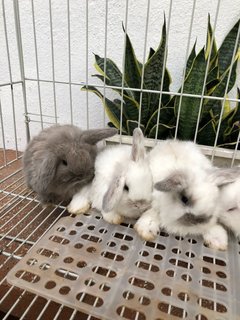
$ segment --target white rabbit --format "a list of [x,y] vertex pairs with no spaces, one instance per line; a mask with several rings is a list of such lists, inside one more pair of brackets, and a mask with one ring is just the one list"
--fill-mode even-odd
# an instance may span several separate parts
[[[240,167],[236,167],[232,168],[216,168],[213,174],[213,178],[218,185],[221,185],[219,196],[219,198],[216,205],[216,209],[218,217],[218,221],[229,229],[238,237],[240,236]],[[211,231],[213,235],[215,231]]]
[[210,247],[226,250],[227,235],[225,230],[219,225],[217,225],[217,214],[216,206],[219,195],[219,185],[223,184],[223,181],[216,182],[216,174],[212,175],[214,171],[210,161],[202,154],[198,146],[191,142],[172,140],[166,140],[157,145],[149,154],[150,167],[152,172],[154,186],[152,207],[144,213],[135,225],[135,229],[141,237],[147,240],[152,240],[156,237],[160,227],[165,229],[168,232],[184,236],[189,234],[194,235],[201,234]]
[[144,139],[141,129],[135,128],[133,135],[133,142],[132,146],[121,145],[108,147],[98,154],[95,163],[95,177],[92,183],[82,189],[79,193],[75,194],[67,210],[72,213],[80,213],[89,208],[90,204],[95,208],[101,211],[104,219],[110,223],[118,224],[122,222],[123,217],[137,218],[150,207],[152,196],[152,177],[147,156],[144,146]]

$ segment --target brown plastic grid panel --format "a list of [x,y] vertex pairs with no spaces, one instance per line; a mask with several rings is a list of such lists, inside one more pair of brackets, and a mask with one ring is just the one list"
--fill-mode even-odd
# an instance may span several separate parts
[[204,246],[199,238],[185,238],[170,236],[163,231],[155,242],[142,242],[130,225],[125,224],[117,226],[110,225],[103,221],[98,213],[93,211],[88,214],[79,216],[62,218],[28,253],[9,273],[7,279],[11,284],[52,300],[91,314],[104,319],[133,319],[137,320],[152,319],[160,320],[173,319],[206,320],[237,319],[240,313],[239,292],[239,273],[240,265],[239,244],[232,240],[228,252],[215,252]]

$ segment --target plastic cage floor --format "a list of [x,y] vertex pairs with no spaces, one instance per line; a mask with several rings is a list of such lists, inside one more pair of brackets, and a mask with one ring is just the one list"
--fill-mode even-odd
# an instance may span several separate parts
[[11,284],[76,309],[88,312],[102,319],[155,319],[159,320],[174,319],[204,320],[223,319],[231,320],[240,318],[240,282],[239,278],[240,264],[239,254],[240,246],[236,241],[231,241],[228,252],[216,252],[204,246],[199,238],[186,238],[174,237],[162,232],[156,242],[145,242],[140,240],[130,225],[113,226],[106,223],[97,212],[93,211],[81,216],[61,218],[9,273],[7,279]]

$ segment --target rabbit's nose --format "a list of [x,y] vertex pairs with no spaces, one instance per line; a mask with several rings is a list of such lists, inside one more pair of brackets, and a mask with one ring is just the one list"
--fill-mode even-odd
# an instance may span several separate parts
[[146,208],[146,209],[150,207],[150,201],[149,201],[142,199],[143,200],[139,200],[135,201],[135,203],[138,207],[142,207]]

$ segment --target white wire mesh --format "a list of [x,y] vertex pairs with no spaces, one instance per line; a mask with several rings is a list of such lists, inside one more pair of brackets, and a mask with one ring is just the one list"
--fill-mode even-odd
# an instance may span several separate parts
[[[208,11],[213,19],[213,33],[220,44],[224,36],[239,17],[239,1],[219,1],[212,2],[196,0],[179,2],[173,1],[142,0],[138,1],[62,0],[45,0],[41,1],[27,0],[1,0],[0,13],[0,38],[1,42],[0,55],[0,124],[1,128],[0,157],[1,192],[0,219],[1,223],[0,236],[1,249],[0,262],[0,308],[4,307],[5,315],[0,315],[5,320],[26,302],[25,309],[18,316],[21,320],[30,315],[34,319],[48,319],[49,309],[53,319],[97,319],[92,316],[94,305],[87,314],[81,314],[77,311],[30,294],[26,291],[19,291],[14,287],[8,287],[6,283],[6,273],[55,223],[60,217],[65,215],[65,208],[61,206],[50,211],[42,210],[35,197],[24,185],[20,169],[20,157],[28,138],[43,128],[55,123],[74,123],[83,128],[93,128],[105,126],[108,121],[100,100],[88,91],[84,92],[79,89],[84,85],[93,85],[103,91],[104,97],[115,97],[111,89],[125,90],[123,79],[121,86],[111,86],[106,84],[106,77],[103,83],[90,76],[95,73],[93,53],[104,57],[104,71],[106,71],[106,58],[111,58],[117,63],[124,76],[126,33],[130,35],[139,58],[144,64],[147,56],[147,49],[158,44],[165,11],[168,50],[165,50],[163,65],[169,68],[174,79],[169,92],[163,90],[163,72],[160,89],[149,91],[160,95],[157,125],[161,120],[161,100],[164,95],[180,96],[175,138],[177,136],[179,116],[183,97],[199,98],[201,110],[204,98],[214,99],[225,104],[227,88],[224,97],[205,96],[204,88],[201,94],[195,95],[185,93],[182,84],[186,74],[185,65],[196,36],[198,49],[205,43],[205,39]],[[220,127],[218,127],[213,148],[204,146],[203,151],[213,159],[220,158],[221,161],[233,166],[239,162],[240,157],[237,144],[235,149],[229,150],[216,147]],[[234,243],[232,249],[227,253],[230,269],[228,276],[236,274],[236,269],[239,265],[238,244]],[[143,66],[140,88],[130,88],[131,91],[140,92],[140,105],[138,121],[141,122],[141,109],[143,93],[148,92],[143,86],[144,70]],[[165,316],[173,320],[172,298],[173,292],[167,292],[169,304],[160,306],[166,311]],[[238,302],[227,299],[225,294],[224,303],[228,309],[230,316],[239,308]],[[120,128],[120,137],[114,137],[112,141],[126,143],[131,143],[131,138],[123,135]],[[235,88],[227,99],[233,106],[237,101]],[[156,143],[157,131],[154,139],[148,139],[145,145],[152,146]],[[216,300],[217,285],[214,281],[212,301]],[[216,267],[219,256],[214,256],[211,269]],[[126,317],[126,309],[122,308],[118,315],[122,318]],[[230,288],[233,297],[237,295],[237,286]],[[218,307],[215,302],[209,308],[217,313]],[[187,306],[187,294],[182,299],[182,305]],[[180,252],[176,252],[175,266],[177,266]],[[136,313],[133,318],[141,320],[141,313]],[[198,117],[194,140],[196,140],[199,121]],[[199,305],[207,305],[206,301],[200,298]],[[205,249],[200,246],[198,250],[202,256]],[[185,308],[180,318],[187,317]],[[198,315],[196,319],[205,320],[204,316]],[[123,111],[123,100],[121,100],[121,118]],[[239,84],[239,67],[236,84]],[[189,252],[193,246],[191,242],[188,247]],[[203,286],[199,296],[205,291]],[[132,295],[126,293],[127,300]],[[125,32],[121,31],[123,22]],[[211,52],[213,43],[209,46]],[[207,78],[205,73],[204,84]],[[237,138],[239,143],[240,133]]]

